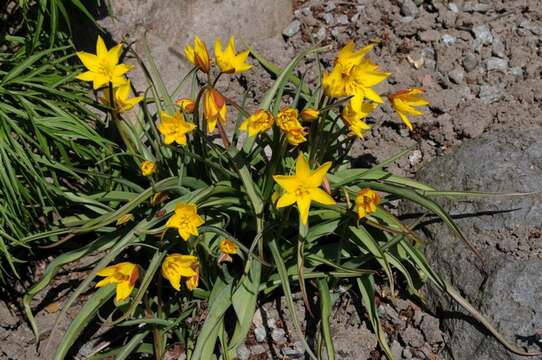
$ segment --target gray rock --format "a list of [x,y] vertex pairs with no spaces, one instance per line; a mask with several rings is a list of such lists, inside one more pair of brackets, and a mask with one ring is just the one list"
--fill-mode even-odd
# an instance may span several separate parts
[[423,63],[427,69],[435,69],[436,67],[435,54],[435,50],[431,47],[427,47],[423,49],[422,50],[422,54],[424,61]]
[[492,54],[500,58],[504,58],[506,57],[505,46],[503,42],[500,38],[496,37],[495,37],[493,42],[492,45]]
[[466,71],[469,72],[470,72],[475,69],[478,65],[479,61],[477,57],[477,56],[472,53],[467,53],[463,60],[463,65]]
[[283,30],[282,34],[287,37],[291,37],[298,33],[300,29],[301,23],[298,19],[294,20]]
[[463,11],[468,12],[477,12],[484,13],[488,11],[491,7],[489,4],[476,2],[468,1],[470,2],[465,2],[463,6]]
[[397,340],[393,340],[393,341],[391,344],[390,349],[395,359],[399,360],[401,357],[401,356],[403,349],[399,342]]
[[486,24],[484,24],[480,25],[474,26],[472,30],[475,35],[475,38],[473,44],[475,51],[479,51],[482,46],[491,44],[493,41],[493,36],[489,28]]
[[416,4],[411,0],[403,0],[401,6],[400,11],[403,16],[411,17],[415,18],[418,14],[419,10]]
[[336,9],[336,5],[335,2],[329,1],[326,5],[324,9],[325,12],[332,12]]
[[434,30],[426,30],[420,34],[420,39],[425,42],[437,41],[440,37],[440,33],[438,31]]
[[250,351],[245,344],[241,344],[237,349],[237,355],[239,360],[248,360],[250,357],[251,353]]
[[497,57],[492,57],[487,60],[487,70],[490,71],[496,70],[497,71],[506,72],[506,71],[508,67],[508,60],[499,58]]
[[341,14],[337,19],[337,24],[342,25],[348,25],[350,22],[347,15]]
[[519,76],[523,76],[523,69],[520,67],[513,67],[509,69],[509,73],[514,76],[521,77]]
[[485,84],[480,87],[479,97],[484,104],[489,104],[499,100],[504,95],[502,90],[500,87]]
[[424,343],[425,343],[424,338],[421,332],[417,329],[413,327],[410,326],[400,333],[400,335],[404,343],[416,348],[422,347]]
[[459,8],[457,4],[452,2],[451,1],[448,5],[448,7],[453,13],[457,13],[459,12]]
[[455,69],[451,71],[448,74],[449,79],[456,84],[460,84],[463,82],[465,74],[463,70],[459,68],[455,68]]
[[428,314],[424,314],[422,322],[421,320],[420,328],[424,336],[428,343],[432,345],[441,343],[443,340],[442,334],[439,327],[439,320],[436,318]]
[[[468,201],[455,201],[444,199],[438,201],[447,212],[458,216],[455,220],[465,236],[483,255],[483,261],[474,255],[463,242],[452,235],[444,225],[435,223],[425,226],[425,232],[428,236],[425,251],[433,269],[456,287],[508,340],[527,350],[540,351],[535,339],[542,326],[542,243],[540,239],[542,232],[542,196],[538,194],[517,197],[491,197]],[[542,174],[542,128],[510,129],[489,132],[475,139],[463,142],[453,153],[435,160],[419,172],[418,179],[438,189],[452,189],[464,191],[515,192],[539,191]],[[445,359],[519,360],[524,358],[510,353],[492,336],[481,330],[481,326],[466,314],[463,308],[446,296],[439,296],[435,288],[430,288],[428,298],[432,310],[454,315],[443,318],[441,326],[447,336]]]
[[254,331],[256,339],[259,342],[263,342],[266,340],[267,332],[264,326],[258,326],[254,328]]
[[273,340],[276,344],[283,344],[287,342],[285,330],[281,328],[276,328],[274,329],[273,330],[271,336]]
[[267,351],[265,347],[262,345],[256,344],[258,345],[251,346],[250,350],[251,354],[256,355],[263,353]]
[[542,35],[542,24],[529,21],[527,18],[520,23],[519,27],[521,28],[529,31],[535,35]]
[[443,44],[448,46],[453,44],[456,42],[456,38],[453,36],[448,34],[444,34],[443,36],[442,34],[441,40]]
[[329,25],[332,26],[335,24],[335,19],[333,15],[334,14],[329,13],[325,13],[323,16],[324,21]]
[[[223,45],[232,34],[238,39],[242,37],[252,44],[269,39],[281,34],[282,30],[286,28],[292,19],[293,5],[291,0],[262,1],[252,0],[223,1],[219,4],[214,0],[183,1],[173,0],[133,0],[129,1],[110,1],[112,16],[99,20],[99,24],[105,28],[116,42],[126,38],[133,43],[132,48],[140,54],[144,54],[144,38],[146,37],[151,51],[158,68],[162,70],[162,77],[168,89],[174,89],[184,75],[192,67],[182,55],[182,49],[193,40],[195,34],[199,35],[207,44],[211,52],[215,38],[222,38]],[[143,89],[147,87],[146,77],[141,69],[137,66],[130,74],[136,88]],[[136,64],[135,59],[128,59],[129,63]],[[243,47],[239,42],[238,47],[241,51]],[[216,16],[218,10],[221,16]]]
[[414,166],[418,164],[422,161],[423,157],[422,152],[419,150],[414,150],[408,157],[408,159],[411,165]]
[[327,35],[326,30],[324,27],[320,27],[317,32],[316,32],[314,36],[318,41],[322,41],[325,40]]

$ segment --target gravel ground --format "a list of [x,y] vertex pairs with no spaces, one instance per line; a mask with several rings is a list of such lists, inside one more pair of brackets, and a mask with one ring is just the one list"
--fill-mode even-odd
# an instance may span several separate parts
[[[293,55],[315,43],[331,44],[336,50],[353,38],[359,46],[372,42],[379,43],[372,55],[373,60],[393,75],[378,88],[382,92],[395,91],[406,87],[421,86],[426,90],[426,98],[432,103],[424,116],[413,118],[415,129],[411,134],[387,105],[379,108],[371,118],[372,130],[365,140],[356,143],[355,152],[375,161],[383,160],[409,146],[418,145],[417,150],[397,164],[393,170],[401,174],[413,174],[417,169],[466,139],[476,137],[490,129],[542,126],[542,64],[540,60],[542,40],[542,2],[538,0],[498,1],[433,1],[393,0],[383,1],[355,0],[344,1],[296,0],[294,18],[284,30],[281,38],[273,39],[253,46],[273,62],[284,66]],[[248,77],[248,88],[257,94],[264,91],[269,81],[263,70],[256,69]],[[329,69],[337,51],[322,54],[322,61]],[[306,76],[309,82],[316,80],[316,75],[309,71]]]

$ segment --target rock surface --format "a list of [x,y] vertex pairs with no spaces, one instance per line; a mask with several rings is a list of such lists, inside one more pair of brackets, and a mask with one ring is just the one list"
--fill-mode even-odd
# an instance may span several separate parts
[[[452,214],[466,237],[482,255],[483,262],[474,255],[463,242],[452,235],[443,223],[430,221],[426,227],[429,243],[425,250],[429,260],[436,271],[453,283],[469,301],[492,321],[507,339],[531,351],[541,351],[540,334],[542,324],[542,197],[539,193],[525,196],[507,197],[501,196],[462,201],[439,200],[445,209]],[[418,179],[441,190],[483,191],[494,192],[523,192],[540,191],[542,183],[542,128],[505,131],[493,131],[462,144],[452,154],[437,159],[420,171]],[[523,358],[509,353],[492,336],[488,335],[456,304],[448,298],[438,296],[436,291],[431,291],[432,306],[443,318],[441,326],[449,337],[446,345],[445,358],[459,360],[466,359],[517,360]]]
[[[140,55],[145,54],[145,38],[168,89],[173,90],[192,66],[188,64],[183,54],[183,47],[192,42],[195,34],[207,42],[210,52],[216,38],[220,38],[224,46],[230,35],[234,35],[237,39],[244,38],[250,43],[258,43],[280,34],[285,30],[292,31],[292,35],[299,30],[300,23],[296,21],[297,29],[288,29],[292,16],[292,0],[261,1],[257,0],[232,0],[228,1],[206,0],[119,0],[111,2],[113,16],[104,18],[99,22],[111,35],[115,41],[127,40]],[[143,71],[137,68],[131,75],[139,89],[147,87]],[[135,58],[128,62],[135,63]]]

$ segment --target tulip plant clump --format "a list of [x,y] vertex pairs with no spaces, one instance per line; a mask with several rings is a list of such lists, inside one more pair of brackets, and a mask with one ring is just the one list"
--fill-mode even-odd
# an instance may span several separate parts
[[[428,104],[419,88],[403,89],[391,94],[379,94],[374,87],[390,76],[371,61],[372,44],[357,51],[352,41],[339,50],[335,63],[327,72],[317,61],[321,79],[313,88],[296,75],[295,68],[302,59],[329,50],[325,47],[304,51],[281,70],[252,51],[252,55],[277,76],[275,81],[253,111],[246,110],[243,99],[228,98],[217,85],[219,78],[250,71],[249,51],[236,52],[233,36],[224,48],[217,39],[212,57],[205,43],[196,37],[193,45],[185,47],[185,58],[195,66],[172,94],[166,90],[150,54],[135,55],[148,77],[149,89],[141,96],[131,98],[131,85],[124,75],[132,68],[120,62],[121,44],[109,49],[99,37],[95,53],[76,53],[87,70],[77,77],[90,83],[109,111],[108,124],[117,131],[119,144],[110,153],[120,159],[115,187],[85,200],[81,205],[94,216],[77,214],[62,220],[58,229],[45,235],[65,236],[60,241],[80,241],[81,246],[56,258],[48,267],[42,280],[25,296],[25,307],[38,337],[30,306],[31,299],[49,283],[58,269],[95,252],[101,254],[87,276],[63,306],[59,320],[84,292],[89,296],[55,350],[55,360],[70,357],[70,349],[89,323],[96,320],[112,331],[106,332],[90,358],[124,359],[136,353],[147,353],[160,360],[173,346],[179,346],[189,359],[233,359],[248,333],[257,302],[284,295],[296,336],[303,339],[299,316],[294,310],[293,290],[302,294],[309,315],[318,318],[320,336],[303,342],[309,357],[335,359],[329,316],[334,304],[345,291],[362,299],[383,353],[393,358],[375,306],[375,276],[386,281],[393,298],[398,279],[411,295],[423,298],[418,289],[426,279],[464,305],[498,337],[493,327],[428,266],[413,228],[422,220],[403,224],[389,209],[390,200],[411,200],[441,218],[457,236],[463,236],[449,216],[431,198],[459,193],[438,192],[429,186],[390,173],[384,168],[408,151],[371,168],[353,168],[348,156],[353,142],[362,140],[370,126],[365,119],[387,99],[407,127],[413,128],[407,116],[421,115],[420,107]],[[191,82],[192,95],[179,98],[179,90]],[[139,112],[125,112],[139,103]],[[59,336],[55,325],[49,337]]]

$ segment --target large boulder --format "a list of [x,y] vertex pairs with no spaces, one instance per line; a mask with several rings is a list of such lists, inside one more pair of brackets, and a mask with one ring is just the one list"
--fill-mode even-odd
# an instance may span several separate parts
[[[214,40],[220,37],[224,47],[230,35],[234,35],[238,40],[242,38],[251,43],[262,43],[268,39],[279,36],[292,20],[293,0],[275,0],[271,1],[253,0],[231,0],[225,1],[213,0],[117,0],[110,2],[110,16],[105,16],[99,22],[116,42],[126,39],[140,55],[144,54],[145,37],[153,57],[168,89],[173,90],[192,66],[184,58],[183,49],[187,44],[192,43],[195,35],[200,36],[208,45],[212,53]],[[146,85],[144,74],[139,68],[130,74],[139,89],[144,89]],[[243,44],[237,43],[238,50],[244,48]]]
[[[445,210],[452,214],[465,236],[483,256],[481,260],[442,223],[437,221],[430,221],[425,225],[428,244],[424,249],[431,264],[436,271],[458,288],[463,295],[490,320],[509,341],[514,342],[520,347],[532,351],[542,351],[541,333],[542,324],[542,196],[538,193],[524,196],[496,196],[465,200],[437,199]],[[509,192],[536,192],[542,189],[542,128],[490,132],[478,138],[465,142],[452,153],[435,160],[419,172],[418,179],[441,190],[484,191],[504,193]],[[430,305],[443,318],[441,325],[449,338],[444,356],[449,359],[462,360],[466,359],[509,360],[523,358],[509,352],[463,311],[461,307],[448,297],[438,295],[436,291],[430,290]],[[420,209],[410,207],[407,211],[414,212]]]

